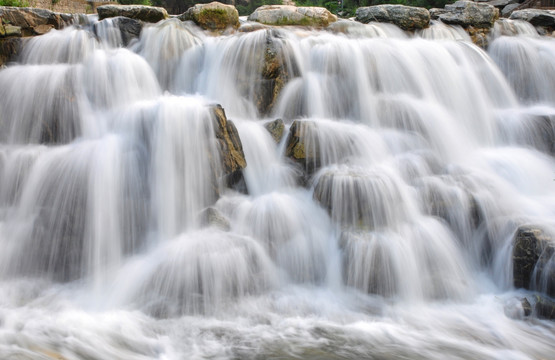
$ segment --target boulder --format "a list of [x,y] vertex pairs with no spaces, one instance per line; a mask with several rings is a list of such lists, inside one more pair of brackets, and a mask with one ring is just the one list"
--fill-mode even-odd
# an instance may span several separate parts
[[430,8],[429,11],[431,20],[438,20],[440,15],[447,13],[448,13],[448,10],[446,10],[443,8]]
[[[138,39],[142,30],[143,26],[143,22],[139,20],[129,18],[121,16],[111,18],[113,26],[119,29],[123,46],[127,46],[133,39]],[[94,24],[94,32],[97,33],[99,24],[100,24],[104,21],[110,21],[108,20],[103,20]]]
[[1,66],[15,59],[21,50],[24,39],[19,38],[15,37],[17,38],[12,38],[0,39],[0,66]]
[[524,316],[530,316],[532,312],[532,307],[530,303],[527,298],[522,298],[521,300],[520,298],[521,305],[523,310]]
[[35,35],[43,35],[47,33],[54,28],[54,26],[50,24],[46,24],[42,25],[39,25],[34,27],[33,30]]
[[212,226],[224,231],[230,231],[231,227],[229,220],[219,211],[215,207],[210,207],[203,209],[199,215],[200,226]]
[[129,18],[151,23],[155,23],[168,18],[169,16],[165,8],[159,7],[136,5],[102,5],[97,8],[98,15],[100,20],[107,18],[122,16]]
[[297,120],[291,125],[288,138],[286,144],[285,156],[303,168],[308,176],[312,175],[321,165],[320,156],[320,147],[316,137],[314,136],[316,132],[316,123],[309,121],[299,121]]
[[502,9],[508,5],[511,4],[518,4],[518,1],[516,0],[491,0],[486,3],[497,8],[501,10]]
[[552,300],[544,296],[536,295],[536,303],[534,309],[537,317],[543,319],[551,320],[555,320],[555,301]]
[[485,3],[478,3],[470,1],[466,1],[462,0],[445,6],[445,8],[448,12],[439,16],[439,19],[446,24],[459,25],[466,27],[472,26],[476,28],[491,28],[495,22],[499,17],[499,10],[493,6]]
[[515,20],[521,20],[526,21],[530,23],[535,26],[546,27],[551,28],[555,27],[555,11],[535,9],[527,9],[523,10],[518,10],[511,13],[510,19]]
[[515,9],[519,7],[521,5],[518,3],[512,3],[514,4],[509,4],[502,9],[501,14],[504,17],[509,17]]
[[545,233],[541,228],[532,226],[522,226],[517,229],[514,237],[512,258],[513,262],[513,276],[514,286],[517,288],[531,289],[543,291],[550,296],[555,296],[555,268],[552,263],[552,259],[555,254],[555,245],[550,236]]
[[21,37],[22,35],[22,31],[21,27],[6,24],[2,26],[3,30],[0,30],[0,35],[6,37]]
[[242,179],[242,171],[247,165],[240,138],[237,130],[233,122],[227,119],[224,109],[219,104],[212,107],[215,136],[217,140],[222,170],[223,184],[229,187],[233,187],[241,183]]
[[282,119],[276,119],[276,120],[266,123],[264,126],[270,134],[276,143],[280,143],[284,133],[284,127],[285,129],[284,123]]
[[428,10],[424,8],[406,6],[402,5],[391,5],[387,4],[365,7],[359,7],[356,11],[356,20],[363,23],[376,22],[383,22],[395,24],[402,29],[405,30],[411,31],[428,27],[430,20],[430,14]]
[[248,18],[249,21],[253,21],[269,25],[273,25],[280,26],[285,25],[300,26],[325,27],[334,22],[337,21],[337,17],[324,8],[320,7],[298,7],[290,5],[265,5],[256,9]]
[[[69,24],[73,21],[73,17],[68,14],[62,14],[53,12],[45,9],[32,8],[0,7],[0,29],[3,25],[5,31],[6,26],[11,27],[10,32],[15,35],[10,36],[30,36],[45,33],[46,28],[51,28],[60,29]],[[14,29],[13,27],[18,28],[19,26],[20,30]],[[0,36],[2,31],[0,30]]]
[[214,31],[223,30],[229,28],[233,28],[237,29],[240,25],[238,12],[235,7],[231,5],[227,5],[217,2],[213,2],[208,4],[197,4],[190,8],[184,13],[177,18],[183,21],[191,20],[204,29]]

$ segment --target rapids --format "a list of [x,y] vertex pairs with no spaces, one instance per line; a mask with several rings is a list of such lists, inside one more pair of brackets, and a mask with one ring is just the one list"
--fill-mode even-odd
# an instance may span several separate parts
[[[211,37],[191,24],[172,19],[144,27],[140,37],[123,47],[119,31],[109,19],[52,31],[27,42],[18,60],[0,71],[0,356],[4,359],[466,359],[549,359],[555,355],[555,323],[526,316],[519,298],[532,293],[512,286],[512,240],[518,225],[534,224],[555,236],[555,40],[537,36],[529,26],[508,21],[496,25],[488,52],[473,45],[463,29],[434,23],[430,28],[410,36],[392,25],[347,23],[330,30],[271,28]],[[238,130],[246,159],[242,186],[232,189],[223,182],[211,113],[211,105],[220,103]],[[308,158],[303,165],[286,156],[292,124],[302,129]],[[280,117],[285,123],[285,135],[277,144],[263,125]],[[269,56],[279,63],[282,78],[270,80],[262,76]],[[209,206],[218,211],[225,227],[206,222],[198,215]],[[281,82],[277,99],[261,99],[270,81]]]

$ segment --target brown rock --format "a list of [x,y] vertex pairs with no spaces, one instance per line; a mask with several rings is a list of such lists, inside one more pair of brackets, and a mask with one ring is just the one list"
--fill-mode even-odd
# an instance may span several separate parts
[[45,34],[54,28],[54,26],[50,24],[42,24],[44,25],[40,25],[33,27],[33,30],[36,35],[41,35]]
[[215,134],[218,141],[218,145],[223,174],[222,174],[224,186],[233,187],[242,181],[242,171],[247,165],[240,138],[237,130],[233,122],[227,119],[224,109],[220,105],[216,105],[212,108]]
[[285,128],[284,123],[282,119],[276,119],[276,120],[266,123],[264,126],[266,129],[270,134],[276,143],[280,143],[281,139],[283,138],[284,128]]

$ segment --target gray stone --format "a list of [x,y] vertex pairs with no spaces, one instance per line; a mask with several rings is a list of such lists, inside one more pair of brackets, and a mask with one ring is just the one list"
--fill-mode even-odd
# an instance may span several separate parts
[[516,8],[520,6],[520,4],[516,3],[511,3],[513,4],[509,4],[506,6],[501,10],[501,14],[503,17],[507,17],[511,15],[511,14]]
[[337,17],[324,8],[320,7],[299,7],[288,5],[266,5],[258,8],[248,17],[248,21],[253,21],[268,25],[273,25],[280,26],[285,25],[300,26],[325,27],[334,22],[337,21]]
[[519,10],[515,11],[510,15],[510,19],[527,21],[528,22],[535,26],[548,27],[555,27],[555,11],[550,10],[530,9],[526,9],[524,10]]
[[478,3],[470,1],[458,1],[453,4],[446,5],[445,8],[448,12],[439,16],[439,19],[446,24],[459,25],[465,27],[472,26],[478,28],[491,28],[495,22],[499,17],[499,9],[495,8],[495,7],[485,3]]
[[190,8],[184,13],[177,18],[183,21],[191,20],[204,29],[213,31],[222,30],[229,28],[238,28],[240,25],[238,12],[234,6],[224,4],[217,2],[213,2],[208,4],[197,4]]
[[514,242],[512,258],[513,258],[513,275],[514,285],[516,288],[537,289],[544,291],[548,296],[555,296],[555,268],[550,264],[552,259],[555,254],[555,245],[550,236],[545,233],[541,228],[533,226],[522,226],[517,229],[513,242]]
[[219,211],[213,207],[209,207],[203,210],[199,215],[200,226],[210,226],[218,228],[224,231],[230,231],[231,227],[229,220]]
[[146,22],[154,23],[168,18],[169,16],[166,10],[161,7],[157,7],[138,5],[102,5],[97,8],[98,15],[100,20],[107,18],[122,16],[133,19],[140,20]]
[[430,13],[427,9],[423,8],[398,5],[375,5],[377,6],[361,7],[356,10],[356,20],[363,23],[376,22],[383,22],[395,24],[402,29],[411,31],[428,27],[430,20]]
[[276,120],[266,123],[264,126],[268,131],[276,143],[280,143],[281,139],[283,138],[284,130],[285,127],[282,119],[276,119]]
[[433,8],[429,10],[431,20],[438,20],[440,15],[447,13],[448,11],[443,8]]

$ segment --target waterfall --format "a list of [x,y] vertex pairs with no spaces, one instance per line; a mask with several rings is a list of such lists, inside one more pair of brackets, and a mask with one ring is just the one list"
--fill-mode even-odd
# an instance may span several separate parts
[[[555,235],[555,40],[538,36],[528,23],[506,20],[496,23],[487,52],[473,45],[464,29],[433,21],[429,28],[409,35],[393,25],[340,21],[323,30],[288,27],[260,27],[216,36],[204,32],[194,24],[173,18],[144,26],[138,39],[123,33],[116,18],[51,31],[26,42],[18,60],[0,71],[0,358],[44,359],[323,358],[522,359],[551,358],[555,350],[555,326],[550,321],[525,317],[523,297],[552,292],[555,257],[552,240]],[[513,277],[514,236],[523,225],[539,230],[546,244],[537,268],[530,270],[531,290],[516,289]]]

